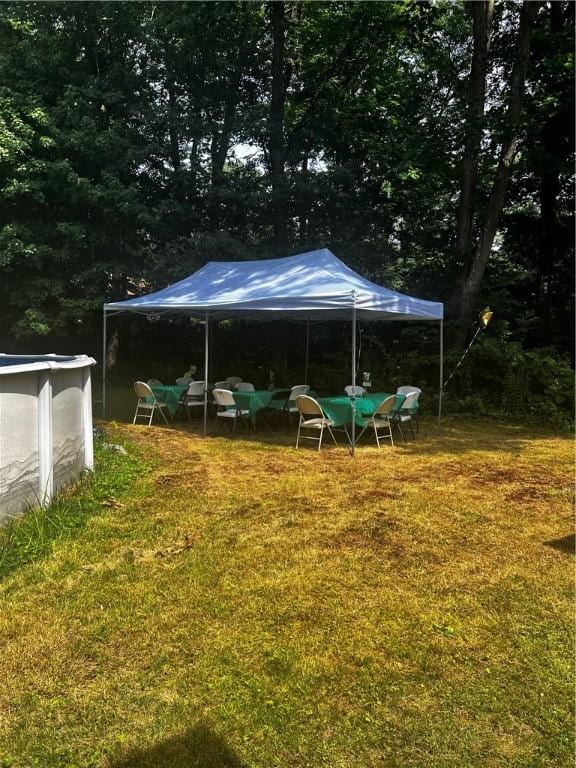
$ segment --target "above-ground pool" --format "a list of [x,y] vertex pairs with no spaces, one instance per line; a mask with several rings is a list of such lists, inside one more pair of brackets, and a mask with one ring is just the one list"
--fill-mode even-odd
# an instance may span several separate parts
[[93,469],[93,449],[91,387],[90,368],[96,361],[84,355],[74,356],[41,355],[33,356],[11,356],[0,353],[0,524],[30,507],[48,503],[56,490],[78,478],[84,469]]

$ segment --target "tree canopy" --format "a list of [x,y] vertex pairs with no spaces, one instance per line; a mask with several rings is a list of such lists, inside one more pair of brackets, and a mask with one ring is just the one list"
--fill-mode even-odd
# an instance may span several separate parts
[[[103,302],[161,287],[192,272],[207,260],[273,257],[326,246],[372,280],[428,299],[450,301],[449,308],[466,321],[488,302],[508,334],[528,346],[571,347],[574,208],[573,193],[573,3],[569,2],[408,2],[234,2],[153,2],[1,3],[0,12],[0,319],[7,346],[30,337],[97,333]],[[511,150],[492,240],[484,240],[506,151]],[[475,168],[465,243],[459,238],[466,169]],[[484,242],[482,269],[474,262]],[[522,97],[514,113],[515,88]]]

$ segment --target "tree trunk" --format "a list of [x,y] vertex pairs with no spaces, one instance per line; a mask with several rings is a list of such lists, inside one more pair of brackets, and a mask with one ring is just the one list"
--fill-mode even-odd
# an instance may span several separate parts
[[300,245],[303,246],[306,244],[308,236],[308,218],[310,201],[310,197],[308,193],[309,173],[308,172],[308,159],[306,156],[302,162],[302,179],[300,195],[299,236]]
[[284,127],[284,112],[287,86],[286,77],[286,55],[285,51],[286,31],[285,3],[280,1],[271,1],[270,6],[273,45],[272,56],[272,88],[269,121],[269,147],[272,189],[272,211],[274,235],[274,240],[277,245],[283,245],[286,240],[286,224],[287,220],[285,162],[286,157]]
[[557,199],[560,188],[559,168],[552,168],[541,173],[539,196],[540,200],[540,220],[541,224],[539,250],[537,286],[537,311],[542,318],[549,319],[550,315],[550,285],[556,253],[557,225]]
[[[111,296],[113,301],[121,301],[125,299],[127,294],[127,277],[125,273],[121,272],[116,272],[112,275],[111,288]],[[106,363],[108,370],[112,370],[116,364],[120,340],[119,331],[117,327],[108,338],[106,348]]]
[[240,5],[242,12],[242,20],[236,46],[236,57],[233,69],[227,84],[227,96],[224,103],[222,126],[220,131],[214,126],[211,143],[211,191],[210,218],[214,229],[218,228],[220,217],[218,197],[224,181],[224,168],[230,147],[234,120],[240,97],[239,91],[242,80],[244,61],[244,52],[249,30],[249,9],[245,2]]
[[457,256],[460,263],[465,263],[470,256],[472,248],[474,211],[482,133],[484,122],[486,82],[488,55],[492,29],[493,0],[472,3],[474,45],[471,72],[471,101],[469,106],[462,172],[462,181],[457,224]]
[[211,228],[214,232],[220,228],[220,217],[221,193],[224,182],[224,167],[229,147],[229,130],[224,126],[220,132],[214,126],[210,146],[210,158],[211,180],[210,191],[208,197],[208,214],[210,221]]
[[506,119],[506,133],[501,147],[499,159],[483,225],[476,245],[464,263],[453,295],[449,303],[456,322],[450,339],[452,347],[460,347],[464,345],[468,327],[474,311],[477,298],[498,226],[505,200],[506,188],[517,149],[519,138],[519,124],[529,55],[531,26],[539,7],[539,1],[524,0],[521,12],[516,58],[511,77],[509,98]]
[[198,196],[198,173],[200,169],[199,148],[200,150],[200,139],[198,135],[194,135],[192,141],[189,157],[190,169],[190,189],[189,196],[192,201],[196,200]]
[[[536,283],[535,309],[541,318],[549,322],[551,313],[551,284],[554,265],[557,254],[557,237],[556,233],[558,197],[560,190],[560,166],[555,152],[558,127],[553,120],[542,128],[542,149],[545,160],[545,164],[541,171],[540,176],[539,198],[540,202],[540,234],[538,267]],[[561,32],[563,23],[561,3],[551,3],[549,8],[550,14],[550,28],[553,33]]]
[[115,329],[107,341],[106,360],[106,366],[108,371],[110,371],[116,366],[119,346],[119,333],[117,329]]
[[168,93],[168,120],[170,151],[170,156],[171,162],[174,172],[178,171],[180,167],[181,161],[180,157],[179,140],[177,125],[178,107],[175,91],[175,85],[173,77],[169,74],[166,80],[166,86]]

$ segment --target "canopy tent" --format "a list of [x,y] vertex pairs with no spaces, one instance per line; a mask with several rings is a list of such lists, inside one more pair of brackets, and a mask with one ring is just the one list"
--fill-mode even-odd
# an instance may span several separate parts
[[293,319],[307,319],[313,314],[318,319],[350,319],[353,307],[359,320],[441,320],[443,316],[443,303],[427,301],[407,296],[375,284],[357,274],[326,248],[289,257],[259,261],[233,262],[210,262],[190,276],[157,292],[120,302],[105,304],[105,312],[117,311],[175,313],[203,317],[207,311],[212,319],[247,316]]
[[[443,304],[411,297],[380,286],[357,274],[326,248],[285,258],[240,262],[210,262],[190,276],[163,289],[147,295],[104,305],[104,330],[103,359],[106,359],[106,315],[125,313],[158,314],[162,315],[179,314],[202,318],[205,323],[205,404],[204,427],[206,431],[208,375],[208,345],[209,321],[213,319],[232,318],[305,321],[308,329],[311,320],[352,320],[352,383],[356,383],[356,325],[358,321],[432,320],[440,322],[440,385],[442,381],[443,335]],[[105,406],[106,372],[104,362],[103,383],[103,410]],[[439,417],[442,392],[440,387]]]

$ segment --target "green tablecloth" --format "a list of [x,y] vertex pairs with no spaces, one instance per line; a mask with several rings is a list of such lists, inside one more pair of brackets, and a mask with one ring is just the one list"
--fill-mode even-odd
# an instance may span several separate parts
[[285,390],[274,390],[238,391],[232,393],[237,407],[241,410],[249,412],[249,417],[253,423],[255,423],[256,413],[260,410],[266,408],[274,408],[280,410],[284,407],[285,399],[273,400],[275,394]]
[[[352,419],[352,410],[351,399],[345,395],[340,396],[317,398],[324,412],[334,423],[337,428],[351,423]],[[393,393],[370,393],[356,399],[356,423],[359,427],[363,427],[366,419],[370,417],[381,402]],[[405,395],[396,395],[396,403],[394,411],[398,411],[405,399]]]
[[177,410],[183,394],[187,391],[188,386],[176,385],[155,385],[151,387],[154,396],[161,402],[165,403],[170,413],[174,416]]

